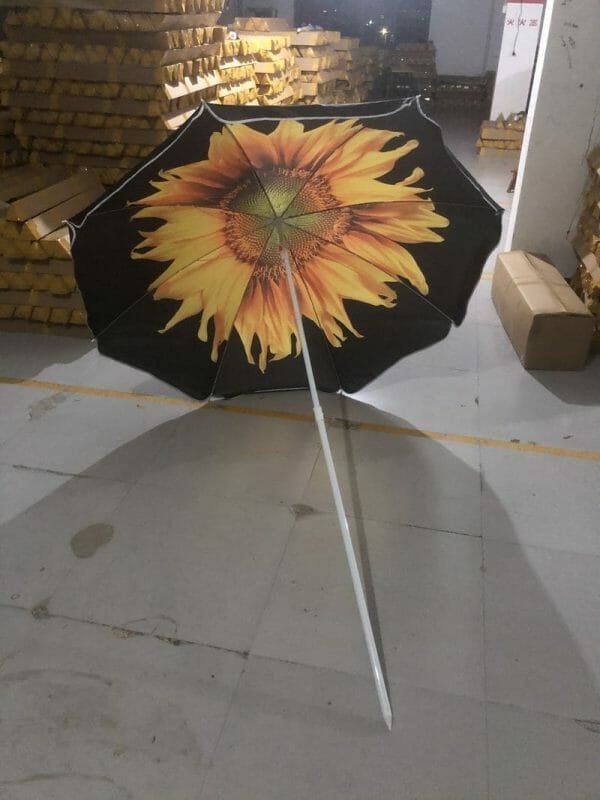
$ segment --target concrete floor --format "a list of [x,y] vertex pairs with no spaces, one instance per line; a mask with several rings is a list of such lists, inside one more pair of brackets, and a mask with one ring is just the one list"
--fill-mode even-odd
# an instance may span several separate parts
[[[355,398],[323,397],[326,413],[357,424],[333,423],[329,429],[383,645],[395,716],[392,734],[381,722],[314,426],[304,417],[273,412],[310,412],[306,393],[237,398],[225,410],[199,410],[148,376],[104,359],[85,340],[0,334],[0,799],[5,800],[414,800],[596,800],[600,797],[600,549],[598,488],[600,481],[600,358],[576,374],[525,373],[495,316],[489,297],[491,260],[464,322],[445,342],[400,363]],[[509,204],[510,154],[475,157],[473,129],[447,122],[451,146],[501,203]],[[429,438],[410,435],[414,429],[434,432]]]

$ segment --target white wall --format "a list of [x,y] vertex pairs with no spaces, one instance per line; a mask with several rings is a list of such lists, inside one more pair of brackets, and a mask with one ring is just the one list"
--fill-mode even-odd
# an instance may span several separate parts
[[508,231],[508,248],[521,248],[547,254],[565,275],[570,275],[577,264],[568,239],[575,229],[583,189],[588,177],[586,156],[600,140],[600,84],[598,69],[598,32],[600,28],[600,0],[548,0],[538,59],[535,72],[519,173]]
[[503,11],[505,4],[505,0],[492,0],[490,34],[487,61],[485,69],[493,71],[497,69],[501,46],[504,28],[505,16]]
[[543,0],[532,0],[526,4],[515,0],[507,3],[506,22],[504,29],[490,118],[495,119],[501,114],[505,116],[527,110],[527,104],[543,16]]
[[430,29],[430,38],[437,47],[437,69],[439,74],[464,75],[480,75],[489,69],[495,69],[499,53],[503,27],[503,0],[433,0]]

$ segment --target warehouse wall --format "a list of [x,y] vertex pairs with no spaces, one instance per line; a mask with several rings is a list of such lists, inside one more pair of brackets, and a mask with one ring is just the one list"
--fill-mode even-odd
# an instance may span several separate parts
[[497,67],[501,46],[504,29],[505,17],[503,9],[505,4],[504,0],[492,0],[489,44],[485,69],[495,71]]
[[534,80],[521,160],[522,168],[518,178],[509,226],[507,247],[527,249],[547,254],[565,275],[571,275],[577,264],[569,243],[580,209],[580,200],[588,175],[586,156],[594,146],[600,144],[600,84],[598,80],[598,31],[600,27],[600,0],[548,0]]
[[432,7],[430,31],[430,39],[435,43],[437,51],[437,69],[440,74],[463,75],[480,75],[489,69],[495,69],[499,53],[503,28],[503,0],[433,0]]

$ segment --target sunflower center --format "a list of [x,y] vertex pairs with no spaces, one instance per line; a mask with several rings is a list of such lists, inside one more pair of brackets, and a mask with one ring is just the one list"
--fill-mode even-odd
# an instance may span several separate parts
[[230,248],[239,260],[254,265],[253,277],[257,280],[278,280],[284,273],[280,253],[280,246],[288,248],[298,269],[314,258],[327,243],[338,243],[351,226],[351,210],[341,206],[332,191],[328,180],[323,176],[314,176],[307,170],[275,167],[253,173],[222,198],[220,205],[223,209],[239,213],[229,215],[225,228],[225,237]]

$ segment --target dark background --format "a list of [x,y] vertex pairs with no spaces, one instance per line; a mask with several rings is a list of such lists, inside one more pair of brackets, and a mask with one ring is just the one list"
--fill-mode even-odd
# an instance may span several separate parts
[[[330,30],[339,30],[344,36],[359,37],[363,44],[374,44],[389,46],[405,41],[424,42],[428,40],[432,0],[295,0],[295,19],[288,21],[298,26],[309,24],[317,25]],[[223,17],[224,22],[232,22],[235,16],[247,16],[251,10],[253,16],[270,16],[272,11],[268,3],[257,0],[249,4],[239,0],[230,0],[226,7]],[[381,29],[386,29],[387,33],[382,36]]]
[[[430,26],[431,0],[372,0],[368,2],[361,0],[296,0],[296,25],[311,23],[329,29],[340,30],[343,35],[358,37],[366,44],[390,44],[406,41],[427,41]],[[388,32],[384,37],[380,31],[385,28]]]

